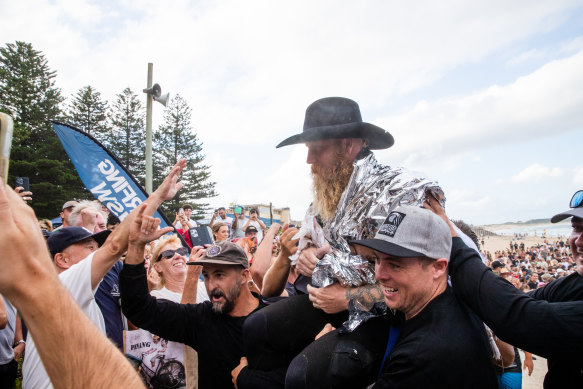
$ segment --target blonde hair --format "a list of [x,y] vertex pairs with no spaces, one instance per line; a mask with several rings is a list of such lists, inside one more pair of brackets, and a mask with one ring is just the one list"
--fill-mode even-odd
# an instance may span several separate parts
[[182,242],[175,233],[170,235],[167,235],[160,238],[156,241],[155,246],[151,252],[152,257],[151,258],[151,265],[159,261],[159,256],[162,250],[162,247],[168,244],[172,243],[176,243],[182,246]]
[[48,219],[42,219],[38,221],[38,222],[41,229],[44,229],[48,231],[53,231],[53,227],[52,222]]
[[228,227],[228,224],[223,222],[216,222],[218,223],[214,223],[212,227],[213,238],[216,242],[216,238],[215,234],[218,233],[221,227],[226,226]]
[[163,247],[168,244],[172,244],[176,243],[182,246],[182,242],[176,234],[172,234],[164,236],[157,240],[155,246],[152,251],[152,255],[150,264],[150,268],[157,272],[159,276],[159,283],[156,289],[160,289],[165,286],[165,279],[163,274],[158,272],[154,267],[155,264],[159,262],[159,257]]

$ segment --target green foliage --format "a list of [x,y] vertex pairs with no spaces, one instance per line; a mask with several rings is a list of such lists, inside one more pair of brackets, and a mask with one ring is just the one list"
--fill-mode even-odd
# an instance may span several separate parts
[[107,124],[107,101],[101,100],[101,94],[89,85],[79,89],[77,93],[72,96],[71,103],[68,108],[66,116],[69,123],[74,126],[93,136],[97,139],[103,142],[109,134],[109,130]]
[[61,117],[60,105],[64,99],[59,88],[55,87],[56,72],[51,70],[45,57],[28,43],[18,41],[14,43],[9,43],[0,49],[0,110],[11,115],[14,120],[14,133],[9,174],[9,184],[14,184],[14,177],[21,176],[29,177],[33,200],[31,204],[39,217],[48,218],[56,217],[64,201],[88,196],[72,164],[68,158],[52,128],[50,121]]
[[171,203],[165,210],[174,212],[184,203],[190,203],[193,207],[193,218],[201,218],[208,209],[208,204],[200,200],[216,196],[215,183],[210,181],[210,167],[203,164],[205,157],[202,153],[202,144],[199,140],[191,125],[191,109],[183,97],[176,95],[169,103],[164,115],[164,123],[154,135],[154,159],[153,157],[154,182],[157,186],[163,177],[180,158],[187,158],[187,166],[182,175],[181,179],[183,186]]
[[[31,44],[19,41],[0,47],[0,110],[11,115],[14,120],[14,130],[9,175],[9,184],[13,184],[16,176],[29,177],[34,200],[30,203],[39,218],[54,218],[60,211],[63,203],[69,200],[90,198],[91,194],[85,189],[73,165],[64,150],[51,125],[50,120],[68,122],[90,134],[100,141],[143,185],[145,177],[145,146],[144,109],[137,95],[129,87],[123,90],[109,108],[97,90],[89,85],[81,88],[73,96],[65,114],[60,110],[64,99],[59,88],[55,87],[56,71],[50,69],[47,60],[41,52],[33,49]],[[163,177],[180,158],[187,158],[188,163],[182,177],[184,187],[165,211],[175,211],[185,202],[191,203],[194,208],[194,217],[202,217],[209,206],[203,199],[216,196],[215,183],[210,181],[210,168],[203,163],[202,145],[191,125],[191,109],[183,98],[177,95],[171,102],[165,112],[164,123],[154,135],[153,155],[154,188],[158,185]]]
[[136,94],[129,88],[125,88],[121,93],[117,95],[111,111],[109,115],[112,126],[111,131],[111,135],[108,143],[110,151],[116,156],[128,171],[138,179],[143,187],[145,184],[145,131],[144,120],[145,114],[141,103]]

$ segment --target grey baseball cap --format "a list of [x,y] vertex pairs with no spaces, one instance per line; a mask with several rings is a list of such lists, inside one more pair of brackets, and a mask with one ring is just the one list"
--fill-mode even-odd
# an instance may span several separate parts
[[354,240],[348,242],[352,244],[361,245],[383,253],[397,257],[427,257],[433,259],[445,258],[449,261],[452,243],[452,236],[448,224],[434,213],[426,209],[413,206],[400,206],[391,211],[379,229],[374,239]]
[[187,265],[223,264],[224,265],[239,265],[248,268],[249,264],[248,258],[244,250],[237,244],[227,241],[220,241],[208,247],[203,257],[201,257],[198,261],[188,262]]

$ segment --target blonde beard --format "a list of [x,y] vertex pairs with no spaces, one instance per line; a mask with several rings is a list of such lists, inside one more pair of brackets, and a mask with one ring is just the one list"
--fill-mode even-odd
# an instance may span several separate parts
[[314,201],[312,205],[325,223],[330,221],[334,218],[339,201],[349,181],[353,171],[353,165],[351,161],[347,161],[343,155],[338,155],[336,163],[331,168],[324,168],[312,165],[311,170],[312,171],[313,185]]

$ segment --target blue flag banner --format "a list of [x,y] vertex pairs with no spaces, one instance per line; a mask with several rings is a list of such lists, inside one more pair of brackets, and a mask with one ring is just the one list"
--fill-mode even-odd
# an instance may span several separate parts
[[[88,190],[115,215],[122,220],[135,208],[148,198],[146,192],[133,176],[123,167],[121,163],[102,146],[96,139],[82,131],[73,127],[55,122],[53,122],[54,129],[64,148],[74,165],[82,181]],[[160,228],[172,225],[161,211],[157,211],[153,216],[161,220]]]

